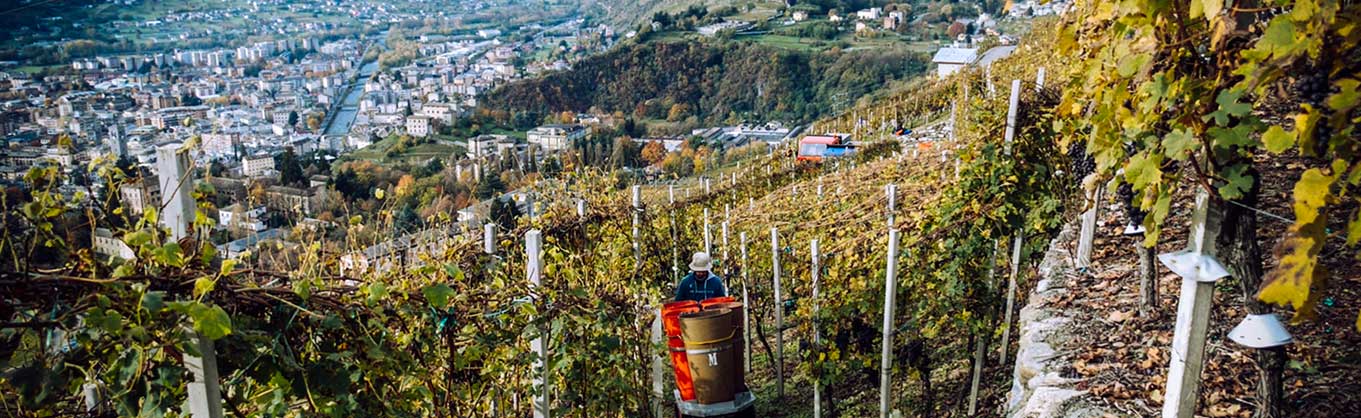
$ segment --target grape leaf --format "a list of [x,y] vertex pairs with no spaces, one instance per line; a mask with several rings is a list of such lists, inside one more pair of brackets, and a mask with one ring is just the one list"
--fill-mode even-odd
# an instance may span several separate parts
[[1273,54],[1278,57],[1294,54],[1296,50],[1300,47],[1300,42],[1296,35],[1296,28],[1294,23],[1286,16],[1278,16],[1271,21],[1256,45],[1255,49]]
[[1241,198],[1245,192],[1251,188],[1253,184],[1253,177],[1244,173],[1248,167],[1246,164],[1240,164],[1228,168],[1223,173],[1226,183],[1218,187],[1219,194],[1226,199],[1231,200],[1235,200]]
[[1207,19],[1211,19],[1219,14],[1223,7],[1224,0],[1201,0],[1201,5],[1203,8],[1203,14]]
[[1268,303],[1293,306],[1296,311],[1294,321],[1313,317],[1317,297],[1311,288],[1322,283],[1327,273],[1320,263],[1318,256],[1322,249],[1326,233],[1327,220],[1322,208],[1330,198],[1330,188],[1339,176],[1328,176],[1317,168],[1306,170],[1294,187],[1294,209],[1296,220],[1277,250],[1281,254],[1279,264],[1264,277],[1264,284],[1258,294],[1258,299]]
[[1241,90],[1235,89],[1222,90],[1214,101],[1220,105],[1218,110],[1201,118],[1204,122],[1213,119],[1218,126],[1227,126],[1230,117],[1239,117],[1248,114],[1251,110],[1251,104],[1238,102],[1238,99],[1245,93]]
[[1171,158],[1175,160],[1181,161],[1186,159],[1188,153],[1196,147],[1197,143],[1196,138],[1194,134],[1183,129],[1177,129],[1165,135],[1162,141],[1162,145],[1167,150],[1166,154]]
[[1273,154],[1279,154],[1289,149],[1294,146],[1296,138],[1294,132],[1288,132],[1278,125],[1273,125],[1263,134],[1262,139],[1266,149]]
[[193,329],[202,336],[212,340],[216,340],[230,334],[232,330],[230,318],[224,310],[218,306],[212,306],[201,303],[194,303],[189,306],[188,313],[193,321]]
[[1361,81],[1354,79],[1343,79],[1335,83],[1339,91],[1328,97],[1327,104],[1330,108],[1340,113],[1345,114],[1358,105],[1361,100],[1361,92],[1358,91],[1358,86],[1361,85]]
[[428,286],[423,289],[423,294],[429,303],[434,307],[438,309],[443,309],[447,308],[450,298],[454,292],[452,288],[445,284],[441,283],[436,285]]

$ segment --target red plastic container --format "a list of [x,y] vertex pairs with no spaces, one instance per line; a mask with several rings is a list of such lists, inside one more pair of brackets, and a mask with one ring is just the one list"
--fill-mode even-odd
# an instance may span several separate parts
[[695,397],[694,385],[688,361],[685,345],[681,338],[673,336],[668,339],[669,353],[672,361],[674,374],[676,379],[676,385],[682,400],[687,401],[693,401]]
[[678,337],[681,331],[680,329],[679,316],[684,313],[697,312],[701,310],[700,304],[695,301],[683,301],[673,302],[664,304],[661,311],[665,333],[669,337]]
[[708,309],[713,306],[722,304],[727,303],[736,302],[735,298],[731,296],[725,296],[721,297],[718,297],[706,299],[699,303],[702,309]]

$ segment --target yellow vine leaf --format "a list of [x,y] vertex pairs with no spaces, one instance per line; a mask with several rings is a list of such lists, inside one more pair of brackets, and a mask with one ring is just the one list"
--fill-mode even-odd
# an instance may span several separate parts
[[1296,223],[1290,227],[1285,239],[1277,249],[1280,260],[1279,264],[1264,277],[1264,284],[1258,294],[1258,299],[1268,303],[1293,306],[1296,311],[1294,321],[1313,317],[1317,296],[1312,290],[1322,285],[1326,277],[1326,271],[1319,261],[1318,256],[1322,249],[1326,233],[1326,215],[1322,209],[1329,202],[1331,186],[1340,176],[1326,174],[1317,167],[1304,172],[1294,189]]

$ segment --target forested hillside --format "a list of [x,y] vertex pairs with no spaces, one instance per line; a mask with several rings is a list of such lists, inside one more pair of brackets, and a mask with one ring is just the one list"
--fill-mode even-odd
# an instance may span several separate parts
[[883,88],[886,83],[923,73],[930,58],[925,55],[904,50],[831,51],[827,53],[802,53],[747,43],[688,42],[656,42],[625,46],[579,63],[571,70],[509,84],[488,95],[484,107],[511,112],[535,112],[586,111],[592,108],[607,112],[619,111],[639,119],[685,120],[692,116],[705,123],[748,118],[805,121]]

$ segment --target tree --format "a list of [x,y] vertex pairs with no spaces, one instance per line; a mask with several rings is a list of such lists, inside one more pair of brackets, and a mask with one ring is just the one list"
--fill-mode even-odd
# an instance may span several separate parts
[[482,178],[474,192],[475,197],[482,200],[489,199],[504,191],[505,186],[499,175],[491,173],[483,173]]
[[662,162],[666,157],[667,153],[665,147],[661,141],[650,141],[641,149],[641,158],[649,165],[656,165]]
[[683,103],[677,103],[672,105],[668,112],[667,121],[672,122],[680,121],[689,115],[689,106]]
[[290,111],[288,117],[287,123],[290,128],[296,126],[299,120],[299,114],[295,111]]
[[617,137],[614,142],[613,151],[610,158],[615,167],[637,167],[639,160],[639,148],[635,142],[630,138],[626,137]]
[[285,147],[285,151],[277,158],[276,162],[280,175],[280,183],[286,185],[302,185],[306,180],[300,160],[294,152],[293,147]]
[[503,198],[497,198],[492,201],[489,212],[489,216],[491,221],[495,222],[502,231],[513,231],[516,225],[516,220],[520,215],[517,205],[513,201]]
[[968,29],[965,25],[959,22],[954,22],[947,28],[947,32],[951,39],[956,39],[960,35],[964,33]]

